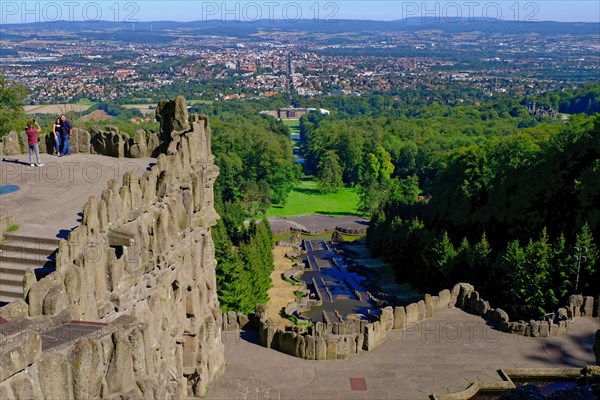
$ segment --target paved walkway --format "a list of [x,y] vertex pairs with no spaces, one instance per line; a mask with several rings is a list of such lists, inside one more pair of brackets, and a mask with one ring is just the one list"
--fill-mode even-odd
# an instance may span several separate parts
[[[577,318],[568,336],[535,339],[503,333],[492,329],[481,318],[452,308],[405,331],[389,331],[387,340],[373,351],[360,353],[346,360],[326,361],[307,361],[265,348],[240,338],[233,332],[225,333],[226,368],[224,374],[209,390],[207,399],[328,399],[332,400],[373,399],[427,399],[429,394],[455,392],[463,389],[472,381],[501,381],[496,371],[501,368],[580,367],[595,362],[592,350],[594,332],[600,327],[600,319]],[[367,391],[352,391],[350,378],[364,378]]]
[[93,195],[100,196],[110,178],[121,182],[123,173],[135,170],[140,176],[154,159],[121,159],[105,156],[86,154],[75,154],[61,158],[46,154],[41,155],[44,167],[29,167],[27,154],[14,156],[5,156],[0,163],[0,185],[17,185],[21,189],[13,193],[0,196],[0,215],[11,214],[20,226],[18,234],[42,237],[66,237],[67,232],[80,224],[80,213],[85,202]]

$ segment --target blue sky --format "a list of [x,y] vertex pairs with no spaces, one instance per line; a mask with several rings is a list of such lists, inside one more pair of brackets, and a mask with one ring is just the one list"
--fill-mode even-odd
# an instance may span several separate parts
[[86,20],[143,21],[163,20],[186,21],[214,19],[233,21],[253,21],[259,19],[315,19],[319,20],[344,19],[392,20],[413,17],[454,21],[457,17],[499,19],[521,21],[573,21],[600,22],[600,2],[595,0],[576,1],[560,0],[519,1],[515,0],[503,1],[459,0],[455,1],[343,0],[334,1],[322,0],[296,1],[278,0],[233,1],[227,0],[202,1],[188,0],[136,0],[62,0],[46,1],[0,0],[0,22],[5,23],[32,22],[61,20]]

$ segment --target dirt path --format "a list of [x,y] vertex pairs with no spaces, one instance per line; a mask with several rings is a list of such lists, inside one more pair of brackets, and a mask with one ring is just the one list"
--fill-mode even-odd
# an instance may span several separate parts
[[288,246],[275,246],[273,250],[274,258],[274,270],[271,276],[273,286],[269,289],[268,317],[272,319],[276,326],[289,326],[293,325],[290,321],[281,317],[279,313],[282,308],[295,299],[294,291],[296,288],[291,284],[285,281],[281,278],[281,274],[285,271],[291,268],[293,263],[288,259],[284,257],[287,252],[291,251],[292,248]]

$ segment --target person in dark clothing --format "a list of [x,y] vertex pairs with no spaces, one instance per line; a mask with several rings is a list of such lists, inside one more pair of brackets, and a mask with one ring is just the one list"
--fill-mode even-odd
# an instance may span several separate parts
[[53,125],[52,132],[54,137],[55,143],[55,152],[53,152],[59,156],[60,156],[61,144],[60,138],[61,134],[60,128],[62,122],[60,118],[61,117],[57,118],[54,124]]
[[70,122],[66,119],[65,115],[60,115],[61,123],[60,129],[61,137],[61,144],[60,157],[72,154],[69,146],[69,139],[71,135],[72,131],[72,127]]

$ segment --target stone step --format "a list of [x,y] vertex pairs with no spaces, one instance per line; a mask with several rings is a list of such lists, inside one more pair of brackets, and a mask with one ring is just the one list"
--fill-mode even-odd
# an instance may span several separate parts
[[6,255],[0,252],[0,267],[5,263],[19,264],[23,264],[28,267],[32,267],[37,268],[43,266],[47,262],[52,260],[52,257],[46,257],[41,255],[31,254],[18,254]]
[[4,233],[5,240],[0,243],[0,302],[9,302],[23,298],[23,292],[22,283],[25,272],[29,267],[34,268],[36,276],[38,280],[47,275],[55,270],[55,253],[59,242],[59,238],[38,237],[21,233]]
[[25,235],[17,233],[6,232],[4,235],[6,241],[27,243],[42,244],[53,246],[57,248],[60,241],[58,238],[40,237]]
[[23,291],[21,285],[17,286],[5,284],[0,280],[0,303],[9,303],[13,301],[18,300],[23,298]]
[[16,241],[10,240],[12,241],[4,241],[0,242],[0,254],[13,256],[20,254],[33,254],[40,255],[45,257],[49,256],[56,251],[57,247],[53,245],[41,243],[36,243]]

